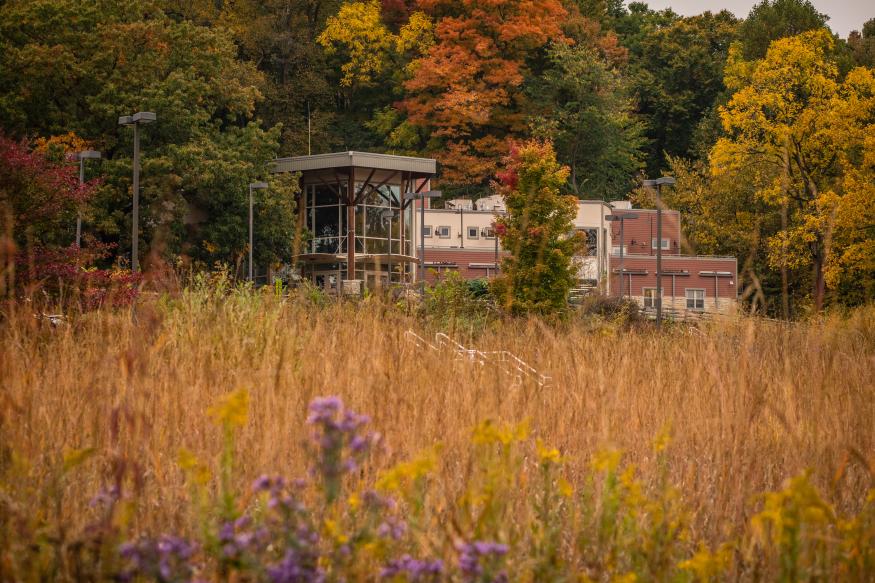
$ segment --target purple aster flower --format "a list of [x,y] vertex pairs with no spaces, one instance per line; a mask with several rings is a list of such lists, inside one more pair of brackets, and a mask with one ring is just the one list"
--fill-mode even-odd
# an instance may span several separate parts
[[[484,566],[492,567],[491,572],[500,558],[507,554],[509,549],[507,545],[489,541],[475,541],[471,543],[463,543],[457,546],[459,553],[459,568],[465,581],[472,581],[480,578],[484,573]],[[507,579],[505,572],[501,572],[491,580],[495,583],[499,583]]]
[[414,559],[408,555],[404,555],[399,559],[391,561],[381,570],[380,576],[385,579],[397,577],[403,575],[412,583],[416,583],[436,580],[443,572],[443,563],[440,559],[432,561]]

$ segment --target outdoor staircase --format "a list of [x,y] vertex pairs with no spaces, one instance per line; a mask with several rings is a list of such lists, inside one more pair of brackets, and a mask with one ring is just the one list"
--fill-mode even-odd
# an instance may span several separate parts
[[482,351],[472,347],[466,347],[454,340],[444,333],[437,333],[433,343],[428,341],[412,330],[408,330],[404,336],[420,349],[438,352],[450,352],[457,360],[464,360],[480,366],[494,365],[519,382],[525,379],[533,379],[539,387],[551,386],[552,382],[551,377],[543,374],[512,353],[506,350],[492,351]]

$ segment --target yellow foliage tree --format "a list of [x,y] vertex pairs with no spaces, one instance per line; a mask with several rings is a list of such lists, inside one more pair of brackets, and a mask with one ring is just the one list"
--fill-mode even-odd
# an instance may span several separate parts
[[431,20],[421,12],[414,12],[406,25],[401,28],[398,34],[391,32],[382,19],[381,4],[376,0],[364,2],[353,2],[343,5],[337,15],[328,19],[326,27],[317,39],[328,55],[341,54],[346,59],[341,68],[341,84],[348,87],[372,84],[375,78],[382,74],[393,56],[420,52],[430,45],[432,34]]
[[720,113],[726,136],[717,141],[710,155],[711,171],[715,178],[746,181],[754,187],[757,198],[781,216],[781,228],[768,239],[769,265],[785,274],[790,273],[811,273],[811,295],[815,309],[822,309],[827,283],[835,290],[849,273],[865,273],[872,260],[864,251],[872,246],[872,195],[873,161],[870,153],[875,110],[873,70],[857,68],[843,80],[833,59],[834,39],[826,28],[774,41],[763,60],[743,63],[738,49],[730,51],[730,61],[726,68],[726,85],[736,92]]

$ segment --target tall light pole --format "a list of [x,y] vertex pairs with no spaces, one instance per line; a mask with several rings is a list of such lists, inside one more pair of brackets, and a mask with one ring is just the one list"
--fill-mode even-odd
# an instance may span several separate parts
[[661,285],[662,271],[662,212],[661,189],[661,185],[672,185],[676,182],[673,177],[665,176],[660,178],[651,180],[644,180],[643,185],[650,188],[655,187],[656,197],[657,219],[657,250],[656,281],[656,304],[657,312],[656,317],[657,327],[661,327],[662,321],[662,289]]
[[624,298],[625,295],[624,290],[625,286],[624,271],[624,224],[626,220],[634,220],[638,219],[640,215],[633,213],[624,213],[616,215],[605,215],[604,219],[610,222],[620,222],[620,254],[619,263],[620,285],[620,299]]
[[118,124],[124,126],[133,126],[134,132],[133,173],[133,199],[132,222],[132,271],[136,273],[139,269],[138,250],[139,224],[139,177],[140,169],[139,126],[154,122],[157,118],[156,114],[152,112],[139,112],[129,116],[123,116],[118,118]]
[[419,228],[421,247],[419,261],[421,295],[422,293],[424,296],[425,280],[424,260],[425,252],[424,219],[425,219],[424,204],[426,198],[438,198],[442,196],[442,192],[438,190],[433,190],[418,193],[414,192],[409,192],[404,194],[404,200],[420,200],[420,224]]
[[[80,187],[84,186],[85,180],[85,166],[84,161],[87,159],[101,159],[101,152],[92,150],[86,150],[77,153],[76,156],[79,162],[80,169],[79,181]],[[76,232],[75,241],[76,246],[81,248],[81,235],[82,217],[81,208],[77,214]]]
[[248,273],[248,280],[253,282],[253,250],[254,246],[253,227],[253,190],[260,189],[268,189],[268,184],[264,182],[249,183],[249,250]]

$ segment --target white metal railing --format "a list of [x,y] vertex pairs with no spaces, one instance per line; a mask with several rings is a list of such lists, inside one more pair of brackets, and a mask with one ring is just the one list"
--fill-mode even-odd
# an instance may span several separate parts
[[552,381],[551,377],[543,374],[514,354],[506,350],[490,351],[482,351],[472,347],[466,347],[442,332],[436,333],[434,343],[431,342],[409,329],[405,334],[405,338],[414,343],[418,348],[434,351],[450,350],[458,359],[468,361],[483,366],[490,364],[499,365],[506,374],[514,376],[521,381],[523,377],[532,379],[541,387],[550,385]]

